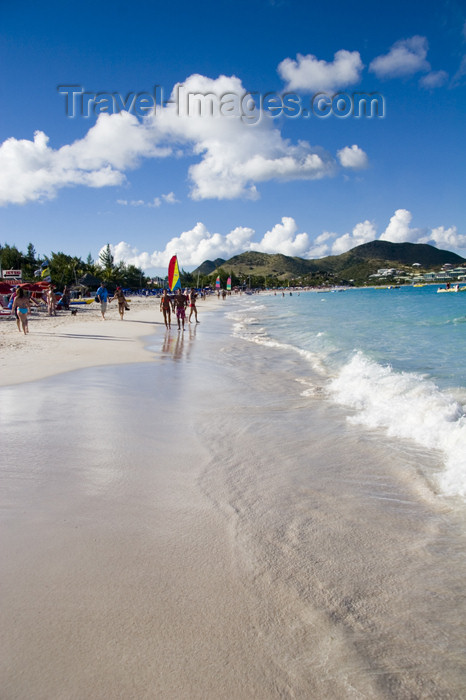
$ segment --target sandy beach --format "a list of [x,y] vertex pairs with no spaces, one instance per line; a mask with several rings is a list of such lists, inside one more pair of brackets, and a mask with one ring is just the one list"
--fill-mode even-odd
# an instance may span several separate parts
[[[252,623],[247,617],[247,597],[237,576],[229,529],[195,483],[209,456],[189,419],[190,403],[169,399],[174,360],[182,359],[197,330],[193,323],[184,333],[165,331],[157,299],[134,299],[123,323],[111,305],[104,322],[97,306],[79,310],[76,317],[64,312],[55,317],[33,313],[28,336],[18,332],[14,319],[2,319],[0,351],[3,425],[19,410],[25,438],[19,446],[10,430],[4,455],[3,502],[2,626],[4,641],[0,674],[3,698],[142,698],[271,697],[273,679],[258,679],[248,671],[248,658],[260,653]],[[157,395],[166,407],[148,433],[141,436],[131,397],[122,400],[119,390],[111,402],[99,392],[99,385],[114,386],[124,370],[150,363],[157,379]],[[198,303],[200,320],[207,325],[206,309],[213,310],[220,303],[214,298]],[[128,476],[128,466],[138,469],[146,461],[152,468]],[[11,464],[11,446],[22,464]],[[54,408],[42,403],[44,389]],[[162,368],[159,351],[171,364]],[[153,349],[147,347],[148,337],[155,338]],[[25,488],[16,489],[26,475]],[[176,440],[178,422],[182,441]],[[131,383],[137,394],[138,379]],[[196,465],[190,474],[185,465]],[[120,406],[116,417],[112,404]]]
[[29,336],[19,335],[15,322],[2,320],[0,420],[2,426],[1,519],[2,648],[0,674],[2,700],[141,700],[235,700],[295,698],[302,700],[460,698],[465,693],[463,519],[429,494],[416,468],[418,455],[347,425],[343,410],[327,404],[317,392],[307,396],[295,379],[301,371],[309,380],[309,367],[272,349],[235,340],[223,312],[229,303],[211,299],[199,304],[200,325],[190,324],[184,332],[166,332],[156,300],[134,300],[123,323],[112,306],[105,322],[97,309],[73,316],[33,319]]
[[151,361],[151,354],[144,350],[142,338],[164,328],[163,319],[159,309],[159,300],[154,298],[133,297],[130,304],[131,310],[126,313],[123,321],[119,318],[117,303],[109,303],[105,321],[102,320],[99,305],[95,304],[74,307],[78,313],[73,317],[70,311],[59,311],[56,316],[49,317],[44,310],[39,311],[34,308],[29,320],[29,333],[26,337],[18,330],[13,316],[0,318],[0,385],[4,386],[36,380],[77,369],[104,365]]

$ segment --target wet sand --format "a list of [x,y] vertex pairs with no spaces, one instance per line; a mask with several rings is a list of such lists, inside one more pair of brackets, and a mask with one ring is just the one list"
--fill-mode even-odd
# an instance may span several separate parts
[[[256,633],[247,619],[242,582],[234,575],[235,564],[229,529],[196,484],[209,455],[189,417],[196,398],[181,390],[176,378],[178,360],[186,362],[199,327],[186,325],[186,332],[166,331],[160,321],[154,325],[154,303],[143,301],[129,319],[101,321],[96,313],[74,318],[32,318],[29,336],[20,336],[13,321],[2,337],[1,362],[9,373],[2,372],[1,409],[3,444],[2,490],[2,632],[1,676],[2,698],[142,698],[271,697],[274,679],[248,672],[248,660],[260,654]],[[199,318],[208,325],[207,307],[199,304]],[[153,401],[147,404],[147,380],[154,385]],[[154,422],[144,422],[147,410],[153,411]],[[149,369],[141,379],[141,362]],[[94,364],[99,367],[68,372]],[[216,300],[208,300],[210,311]]]
[[29,332],[27,336],[18,331],[16,322],[13,317],[0,317],[0,387],[35,380],[80,368],[114,364],[151,361],[151,356],[144,348],[141,338],[154,332],[158,328],[164,328],[158,300],[154,298],[132,297],[130,304],[131,311],[125,313],[123,322],[119,317],[117,304],[113,302],[108,305],[105,321],[101,317],[100,306],[94,303],[90,305],[71,307],[78,311],[74,317],[71,312],[59,311],[56,316],[49,317],[44,310],[34,309],[29,318]]

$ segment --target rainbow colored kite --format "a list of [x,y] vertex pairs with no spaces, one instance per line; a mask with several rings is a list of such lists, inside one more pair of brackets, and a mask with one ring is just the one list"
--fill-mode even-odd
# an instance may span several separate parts
[[217,290],[221,289],[220,288],[220,276],[218,276],[216,280],[216,281],[215,285]]
[[176,254],[171,259],[169,263],[168,272],[168,283],[171,292],[181,287],[180,277],[178,263]]
[[231,277],[228,277],[227,282],[227,287],[226,287],[228,291],[231,291]]

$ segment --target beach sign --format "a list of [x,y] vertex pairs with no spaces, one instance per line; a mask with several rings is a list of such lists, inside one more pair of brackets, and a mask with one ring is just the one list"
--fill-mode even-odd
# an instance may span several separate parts
[[180,277],[178,263],[176,254],[171,259],[169,263],[168,272],[168,281],[170,292],[181,287]]
[[22,270],[16,270],[10,269],[12,270],[4,270],[2,271],[2,275],[3,279],[22,279]]
[[218,291],[220,288],[220,276],[218,276],[216,280],[215,286]]
[[227,282],[227,287],[226,287],[228,291],[231,291],[231,277],[228,277]]

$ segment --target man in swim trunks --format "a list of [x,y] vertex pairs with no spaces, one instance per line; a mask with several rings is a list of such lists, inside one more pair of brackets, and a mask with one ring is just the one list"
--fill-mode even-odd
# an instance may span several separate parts
[[95,298],[100,302],[101,309],[102,319],[105,320],[105,315],[107,307],[107,302],[110,303],[109,293],[104,282],[101,282],[101,286],[97,290]]
[[182,292],[181,288],[179,288],[174,298],[174,306],[176,310],[176,313],[178,325],[178,330],[181,330],[180,321],[182,322],[183,331],[184,329],[186,316],[185,311],[188,301],[186,296]]

